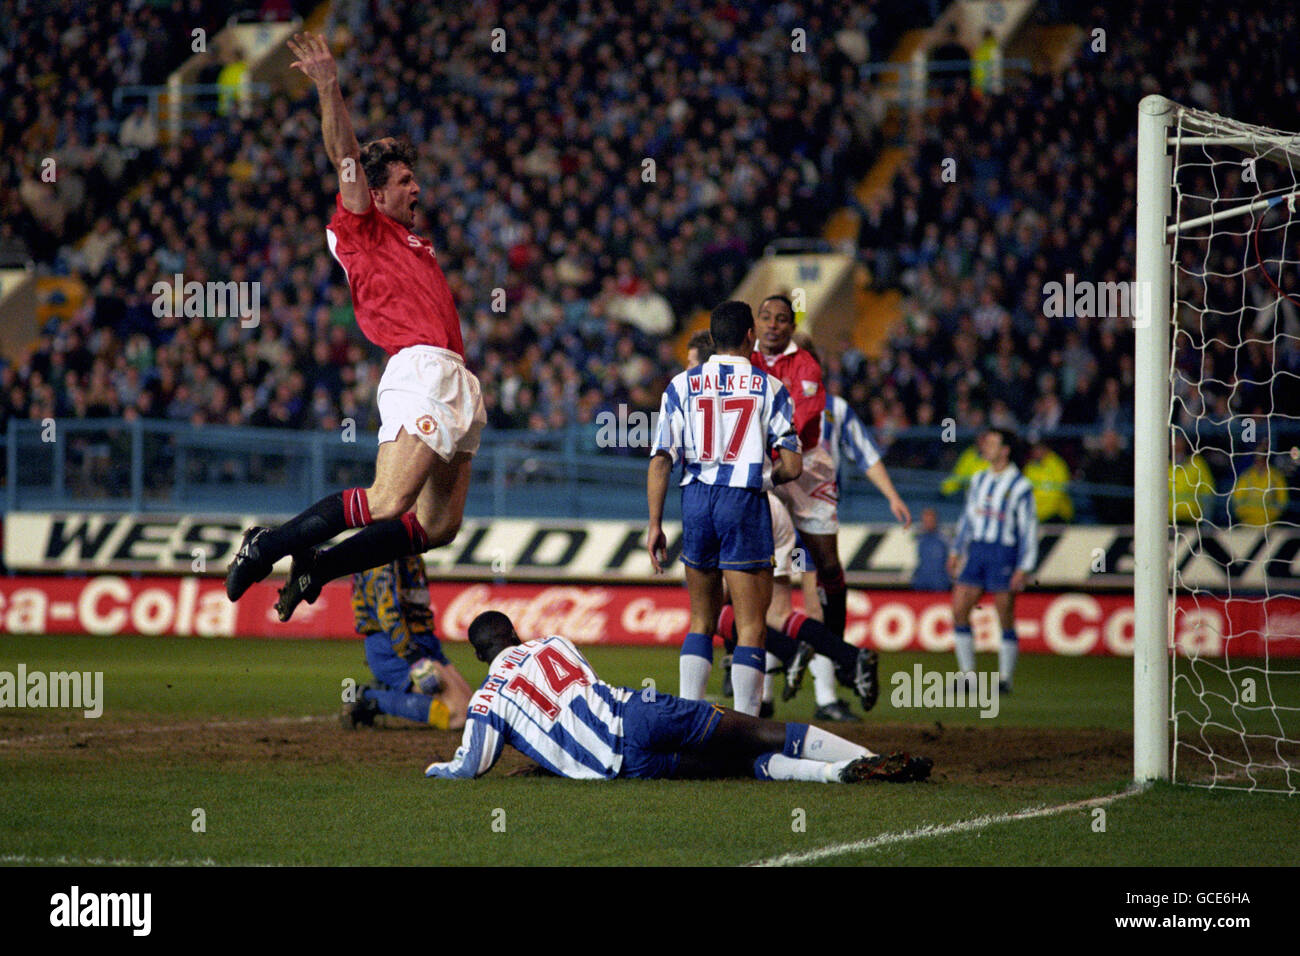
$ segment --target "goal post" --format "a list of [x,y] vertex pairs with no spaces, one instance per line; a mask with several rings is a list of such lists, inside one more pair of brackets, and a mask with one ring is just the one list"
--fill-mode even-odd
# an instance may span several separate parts
[[1163,96],[1149,94],[1139,103],[1136,220],[1135,302],[1143,306],[1135,311],[1134,484],[1134,780],[1140,782],[1170,779],[1170,636],[1171,632],[1169,519],[1170,325],[1171,258],[1166,233],[1172,187],[1172,163],[1166,147],[1174,104]]
[[1300,794],[1300,136],[1257,126],[1150,95],[1138,105],[1134,320],[1134,780]]

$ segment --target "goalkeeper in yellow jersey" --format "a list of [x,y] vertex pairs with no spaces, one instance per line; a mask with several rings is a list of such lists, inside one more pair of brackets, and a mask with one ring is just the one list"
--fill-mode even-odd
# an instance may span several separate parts
[[467,705],[473,691],[445,656],[434,630],[434,617],[422,556],[411,555],[353,575],[353,606],[357,631],[365,638],[365,658],[378,684],[360,687],[355,701],[343,704],[342,723],[346,729],[372,725],[378,713],[390,714],[442,729],[460,729],[465,725]]

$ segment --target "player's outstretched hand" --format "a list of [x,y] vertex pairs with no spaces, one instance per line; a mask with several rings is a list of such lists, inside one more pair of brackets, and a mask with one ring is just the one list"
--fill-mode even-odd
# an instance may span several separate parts
[[647,534],[647,545],[654,571],[657,575],[663,571],[663,566],[666,562],[666,549],[667,541],[666,536],[661,527],[651,525]]
[[337,78],[337,66],[328,44],[323,36],[304,32],[292,36],[286,43],[297,59],[289,65],[291,69],[298,68],[319,87]]
[[912,518],[909,510],[901,498],[896,498],[890,502],[891,512],[904,529],[910,528],[912,522]]
[[1027,577],[1024,571],[1018,570],[1013,573],[1010,582],[1010,589],[1012,593],[1018,593],[1024,590]]

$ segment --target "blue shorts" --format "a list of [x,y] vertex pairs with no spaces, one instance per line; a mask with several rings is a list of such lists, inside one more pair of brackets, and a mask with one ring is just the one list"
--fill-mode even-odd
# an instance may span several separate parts
[[652,701],[643,700],[641,692],[633,690],[633,695],[623,707],[623,762],[619,776],[651,779],[672,777],[680,761],[680,752],[699,746],[708,741],[716,729],[723,712],[719,706],[703,701],[686,700],[658,692]]
[[685,565],[700,570],[732,570],[753,571],[774,568],[774,548],[770,510],[765,492],[755,489],[714,485],[692,482],[682,488],[682,544],[681,559]]
[[1018,555],[1015,548],[991,542],[972,542],[969,546],[966,561],[958,578],[958,582],[981,588],[989,593],[1002,593],[1010,590],[1010,580],[1016,569]]
[[[368,666],[377,680],[387,688],[405,692],[411,683],[410,662],[397,654],[393,647],[391,638],[387,633],[379,632],[365,636],[365,654]],[[437,638],[421,636],[413,642],[427,656],[445,665],[448,661]]]

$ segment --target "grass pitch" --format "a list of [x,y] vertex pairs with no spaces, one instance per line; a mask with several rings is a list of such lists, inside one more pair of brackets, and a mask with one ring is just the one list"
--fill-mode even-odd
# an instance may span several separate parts
[[[925,785],[836,786],[788,783],[651,781],[579,782],[509,775],[528,766],[511,750],[485,779],[455,783],[424,779],[425,763],[452,755],[460,737],[385,717],[385,726],[347,734],[336,720],[342,679],[367,677],[359,642],[7,636],[0,644],[0,669],[103,671],[105,713],[96,721],[66,710],[0,709],[0,863],[70,863],[552,865],[735,865],[776,859],[832,865],[1294,865],[1300,862],[1300,798],[1161,786],[1096,807],[1084,805],[1029,819],[1005,819],[1023,810],[1071,804],[1125,791],[1131,774],[1131,662],[1112,658],[1021,657],[1015,695],[1001,700],[997,718],[981,720],[977,710],[900,709],[891,703],[892,673],[951,668],[948,655],[893,654],[882,661],[882,700],[862,724],[840,731],[878,750],[907,749],[935,757],[935,778]],[[640,689],[647,678],[669,693],[676,688],[676,649],[592,648],[586,652],[603,679]],[[485,672],[464,644],[451,644],[447,652],[474,686]],[[796,701],[777,707],[780,719],[809,719],[814,702],[808,686]]]

